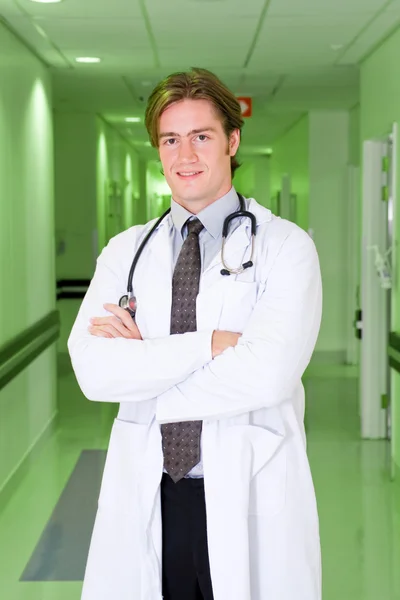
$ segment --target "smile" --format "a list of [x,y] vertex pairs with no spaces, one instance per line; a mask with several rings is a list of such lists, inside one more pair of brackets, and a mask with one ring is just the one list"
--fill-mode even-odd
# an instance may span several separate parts
[[202,172],[200,171],[195,171],[191,172],[178,172],[177,174],[182,177],[192,177],[200,174]]

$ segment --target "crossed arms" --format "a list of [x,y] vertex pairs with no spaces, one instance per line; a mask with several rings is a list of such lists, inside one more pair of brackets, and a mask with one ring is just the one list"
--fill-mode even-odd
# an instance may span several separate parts
[[98,259],[97,269],[69,338],[68,345],[74,370],[83,393],[91,400],[114,402],[137,402],[157,398],[157,421],[162,422],[203,419],[216,419],[246,412],[265,406],[274,406],[286,398],[299,381],[312,355],[320,326],[322,302],[321,280],[318,257],[313,242],[305,232],[297,228],[291,232],[283,243],[268,277],[266,288],[256,305],[242,335],[226,332],[201,331],[155,339],[142,340],[138,330],[130,337],[113,337],[109,339],[95,335],[91,327],[98,327],[105,322],[89,322],[96,315],[104,314],[109,325],[110,311],[105,313],[104,304],[111,298],[118,297],[118,278],[113,269],[113,251],[110,244]]

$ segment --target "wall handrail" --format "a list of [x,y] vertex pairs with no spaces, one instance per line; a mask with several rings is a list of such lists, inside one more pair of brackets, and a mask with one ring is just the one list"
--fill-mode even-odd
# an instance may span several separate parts
[[44,317],[3,345],[0,349],[0,390],[22,371],[36,358],[45,350],[58,339],[60,331],[60,316],[58,310],[54,310]]
[[86,293],[91,282],[91,279],[62,279],[57,281],[57,300],[66,299],[83,299]]

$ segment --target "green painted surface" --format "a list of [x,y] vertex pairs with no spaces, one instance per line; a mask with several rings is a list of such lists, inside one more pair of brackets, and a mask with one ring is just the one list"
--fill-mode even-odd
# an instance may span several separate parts
[[[400,50],[400,29],[393,34],[361,65],[360,128],[361,141],[376,138],[384,138],[391,132],[393,122],[400,123],[400,83],[398,61]],[[396,468],[400,467],[400,395],[399,374],[394,374],[394,390],[392,400],[393,437],[393,458]],[[397,182],[394,231],[396,253],[394,258],[395,264],[399,265],[400,249],[398,242],[400,235],[399,203],[400,193],[400,152],[398,148],[396,169],[397,175]],[[400,329],[400,301],[399,288],[396,284],[393,289],[392,297],[393,307],[392,314],[393,320],[391,328],[395,330]]]
[[285,135],[273,144],[273,153],[270,159],[271,176],[270,181],[271,199],[276,196],[277,191],[281,189],[282,174],[289,173],[291,176],[291,189],[293,193],[297,194],[297,224],[304,229],[308,230],[309,192],[309,121],[308,116],[304,116],[301,120],[296,123]]
[[[36,58],[14,38],[10,32],[0,25],[0,45],[2,59],[0,63],[0,278],[1,285],[0,302],[0,347],[13,339],[55,308],[54,183],[53,162],[53,131],[50,74]],[[53,418],[56,408],[55,348],[54,344],[0,391],[0,490],[4,486]]]

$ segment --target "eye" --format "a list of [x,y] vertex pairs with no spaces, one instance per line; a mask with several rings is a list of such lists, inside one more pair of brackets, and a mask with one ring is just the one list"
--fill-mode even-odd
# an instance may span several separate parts
[[198,140],[201,142],[206,141],[208,138],[208,136],[204,134],[200,134],[199,136],[198,134]]
[[165,145],[167,145],[171,146],[175,144],[176,140],[176,138],[169,138],[165,140]]

